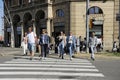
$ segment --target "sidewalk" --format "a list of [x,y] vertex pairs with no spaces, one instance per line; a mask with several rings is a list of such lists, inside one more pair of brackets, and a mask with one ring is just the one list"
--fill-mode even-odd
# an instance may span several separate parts
[[[119,56],[115,56],[111,55],[113,53],[102,52],[104,53],[95,53],[95,58],[99,60],[100,58],[100,60],[105,59],[112,60],[113,59],[117,59],[118,60],[119,59],[120,61],[120,57]],[[81,58],[90,59],[91,54],[89,53],[78,53],[73,55],[77,58]]]
[[[23,55],[23,53],[22,48],[18,48],[4,47],[0,47],[0,56],[12,56],[19,55]],[[96,53],[95,56],[96,59],[120,59],[120,57],[108,55],[108,54],[112,54],[111,53],[107,53],[107,55],[106,55],[105,51],[104,53]],[[90,54],[88,53],[78,53],[73,55],[75,56],[73,57],[77,58],[90,59]],[[50,57],[58,57],[58,55],[54,53],[54,50],[50,51],[51,54],[47,55]],[[40,54],[39,53],[35,53],[35,56],[39,56]],[[65,55],[65,57],[69,57],[69,55]]]
[[22,48],[17,48],[5,47],[0,47],[0,56],[5,56],[17,54],[21,54],[22,52]]

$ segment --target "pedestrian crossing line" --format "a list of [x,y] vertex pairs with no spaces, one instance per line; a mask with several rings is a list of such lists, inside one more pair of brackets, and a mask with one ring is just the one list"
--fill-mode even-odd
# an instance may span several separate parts
[[[55,58],[48,58],[47,56],[46,60],[49,61],[70,61],[70,58],[63,59]],[[15,57],[16,59],[11,60],[13,61],[20,61],[18,60],[23,61],[29,61],[29,58],[31,57],[25,56],[21,57],[17,57],[19,58]],[[73,61],[78,62],[76,61],[81,62],[91,62],[85,59],[77,59],[73,58],[72,62],[75,62]],[[41,57],[34,57],[33,60],[38,61],[40,58]],[[45,61],[44,59],[43,61]]]
[[[73,60],[71,61],[70,59],[68,60],[69,59],[64,60],[58,59],[59,60],[55,59],[56,60],[49,59],[43,60],[37,59],[33,59],[31,62],[47,62],[45,61],[49,62],[53,62],[53,61],[57,62],[73,62],[71,63],[76,62],[77,63],[78,62],[82,62],[87,63],[91,61],[83,60]],[[12,62],[10,61],[14,62],[19,62],[26,61],[24,62],[29,62],[31,61],[28,59],[12,59],[14,60],[8,61],[6,62]]]
[[1,70],[0,75],[27,75],[25,76],[30,75],[39,75],[43,76],[41,75],[52,76],[69,76],[80,77],[78,76],[87,77],[103,77],[105,76],[101,73],[73,73],[59,72],[41,72],[43,71],[39,72],[32,72],[34,71],[30,72],[31,71],[27,72],[22,71],[12,72],[7,72],[9,71],[3,72]]
[[99,72],[99,70],[95,69],[85,69],[71,68],[51,68],[37,67],[32,68],[34,67],[30,68],[31,67],[0,67],[0,70],[22,70],[27,71],[25,70],[31,71],[36,70],[40,70],[49,71],[47,70],[51,71],[55,70],[53,71],[73,71],[78,72],[82,71],[93,72]]
[[83,65],[81,64],[86,65],[92,65],[92,63],[87,63],[81,62],[77,63],[79,62],[75,63],[71,62],[73,63],[60,62],[54,62],[56,61],[52,62],[46,62],[48,61],[44,62],[4,62],[6,63],[10,64],[8,63],[13,64],[17,64],[15,63],[20,64],[26,64],[24,63],[31,64],[65,64],[70,65],[68,64],[77,65]]
[[2,65],[3,67],[7,66],[11,67],[9,66],[13,67],[11,66],[20,67],[27,67],[25,66],[34,67],[60,67],[63,68],[61,67],[73,68],[71,67],[78,68],[84,67],[89,68],[95,68],[95,66],[91,65],[76,65],[70,64],[72,65],[61,64],[63,65],[59,64],[53,64],[55,65],[51,64],[0,64],[0,68]]
[[[69,58],[64,59],[56,58],[46,58],[47,61],[70,61],[67,59],[71,59]],[[12,61],[18,61],[16,60],[20,61],[19,60],[23,61],[21,60],[25,61],[29,61],[30,57],[25,57],[27,58],[22,58],[12,59]],[[77,62],[75,61],[84,62],[91,62],[85,59],[77,59],[73,58],[72,63],[73,61]],[[33,60],[37,60],[36,61],[43,58],[38,57],[33,57]],[[44,61],[44,60],[43,59],[43,61]]]
[[[85,78],[89,77],[94,78],[101,78],[106,77],[97,69],[96,68],[90,61],[83,59],[77,60],[79,59],[75,59],[71,61],[69,60],[65,60],[50,58],[45,59],[47,60],[40,60],[42,61],[36,60],[20,59],[12,59],[11,61],[7,61],[1,64],[0,65],[0,77],[3,77],[1,78],[0,79],[1,80],[29,80],[27,79],[32,80],[80,80],[81,77]],[[70,77],[74,77],[72,79],[68,78]],[[65,78],[67,77],[68,79]],[[62,79],[59,79],[60,78]]]
[[4,78],[0,79],[1,80],[79,80],[77,79],[56,79],[44,78],[39,78],[41,79],[37,78]]

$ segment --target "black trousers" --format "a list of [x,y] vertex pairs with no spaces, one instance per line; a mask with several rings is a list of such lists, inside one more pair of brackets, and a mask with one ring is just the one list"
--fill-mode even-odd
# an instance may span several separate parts
[[42,57],[46,57],[46,56],[48,52],[48,44],[42,44],[41,47],[41,55]]

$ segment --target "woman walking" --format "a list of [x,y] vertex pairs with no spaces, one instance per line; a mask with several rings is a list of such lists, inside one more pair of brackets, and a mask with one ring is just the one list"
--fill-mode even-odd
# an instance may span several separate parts
[[65,34],[61,31],[60,33],[59,40],[58,51],[60,55],[59,56],[60,59],[62,57],[63,60],[64,58],[64,48],[66,44],[66,38]]
[[24,36],[22,40],[22,42],[23,54],[24,56],[27,55],[27,50],[28,50],[27,46],[28,48],[27,37],[27,31],[26,33],[25,31]]
[[70,60],[72,60],[72,58],[73,54],[76,49],[76,40],[75,36],[72,35],[72,31],[71,33],[70,31],[69,36],[68,35],[66,40],[67,42],[68,51],[69,49]]

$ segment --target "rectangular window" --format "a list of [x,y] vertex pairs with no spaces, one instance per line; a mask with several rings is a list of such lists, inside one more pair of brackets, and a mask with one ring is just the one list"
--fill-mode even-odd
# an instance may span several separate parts
[[33,0],[33,2],[37,2],[36,3],[40,0]]
[[23,4],[27,4],[28,2],[28,0],[23,0]]
[[22,5],[23,0],[19,0],[19,5]]
[[11,0],[11,6],[15,6],[19,5],[19,0]]

